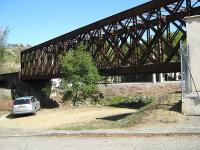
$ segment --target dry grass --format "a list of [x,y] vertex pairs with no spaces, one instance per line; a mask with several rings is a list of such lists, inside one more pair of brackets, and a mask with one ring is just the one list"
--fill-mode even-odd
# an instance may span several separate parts
[[142,123],[147,123],[145,124],[151,123],[149,124],[160,123],[172,123],[181,122],[185,120],[185,116],[182,114],[181,113],[181,93],[172,93],[174,94],[169,94],[167,97],[162,100],[157,102],[157,104],[146,112],[146,113],[150,115],[148,115],[143,118]]

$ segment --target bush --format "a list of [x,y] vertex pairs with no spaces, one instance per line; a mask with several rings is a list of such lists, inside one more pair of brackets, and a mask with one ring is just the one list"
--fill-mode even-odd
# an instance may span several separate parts
[[103,99],[99,99],[98,102],[101,105],[107,105],[122,106],[127,106],[131,107],[132,106],[138,108],[142,107],[153,102],[155,99],[154,97],[138,96],[134,97],[130,97],[114,96],[116,97],[112,97]]

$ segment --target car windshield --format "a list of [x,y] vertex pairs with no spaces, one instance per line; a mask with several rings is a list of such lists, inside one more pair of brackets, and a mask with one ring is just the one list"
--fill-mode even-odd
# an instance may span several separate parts
[[14,105],[16,105],[29,104],[30,103],[30,99],[18,99],[20,100],[15,100],[14,103]]

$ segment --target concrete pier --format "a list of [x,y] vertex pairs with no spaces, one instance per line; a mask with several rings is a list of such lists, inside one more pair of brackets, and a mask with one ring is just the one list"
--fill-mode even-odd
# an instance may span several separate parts
[[[187,63],[182,66],[187,66],[189,65],[189,68],[187,67],[183,75],[185,75],[184,80],[182,87],[183,88],[182,103],[182,112],[189,115],[200,115],[200,99],[198,95],[197,91],[200,91],[200,35],[199,37],[200,29],[200,16],[191,16],[193,17],[189,17],[185,18],[186,22],[187,36],[187,40],[188,52]],[[185,86],[184,84],[185,82]]]
[[159,82],[162,83],[164,82],[163,74],[161,72],[159,75]]
[[152,83],[156,83],[156,74],[152,74]]

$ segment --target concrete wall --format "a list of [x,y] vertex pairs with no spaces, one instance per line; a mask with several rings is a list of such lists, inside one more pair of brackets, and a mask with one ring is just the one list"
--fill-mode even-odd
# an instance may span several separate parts
[[200,16],[193,16],[191,17],[184,18],[186,19],[187,41],[188,49],[189,56],[188,57],[188,62],[190,67],[191,73],[195,83],[195,85],[194,85],[189,74],[189,70],[188,68],[184,71],[186,71],[186,75],[190,78],[188,79],[186,79],[186,89],[190,89],[187,91],[189,92],[183,93],[182,100],[182,111],[184,114],[191,115],[200,115],[200,98],[199,98],[195,88],[195,86],[196,84],[197,90],[198,91],[200,91]]
[[[187,37],[187,42],[189,50],[190,64],[192,76],[193,76],[197,89],[200,91],[200,16],[192,16],[194,17],[190,17],[186,18]],[[194,85],[192,85],[192,91],[195,91]]]

